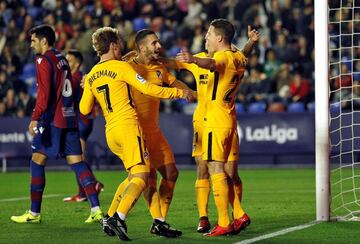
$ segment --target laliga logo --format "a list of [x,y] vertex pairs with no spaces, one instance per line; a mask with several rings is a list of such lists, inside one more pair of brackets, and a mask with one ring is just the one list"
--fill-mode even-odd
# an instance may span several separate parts
[[276,124],[273,124],[269,126],[265,126],[262,128],[256,128],[248,127],[250,126],[245,127],[245,134],[244,134],[242,129],[238,123],[237,127],[239,138],[239,145],[244,136],[245,136],[245,140],[249,142],[260,142],[273,141],[279,144],[283,144],[287,142],[288,141],[294,141],[298,140],[298,129],[296,128],[278,128]]

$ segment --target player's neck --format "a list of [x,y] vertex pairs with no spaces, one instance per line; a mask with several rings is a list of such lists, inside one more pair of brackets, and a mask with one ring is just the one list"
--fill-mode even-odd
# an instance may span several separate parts
[[43,55],[48,51],[52,49],[52,47],[50,46],[43,46],[41,50],[42,50],[41,53],[41,55]]
[[135,61],[138,63],[147,65],[151,64],[151,60],[145,56],[143,55],[139,55],[135,57]]
[[100,56],[100,62],[103,62],[109,60],[115,59],[115,57],[112,52],[107,52],[109,53],[106,53]]
[[229,44],[221,44],[220,46],[219,44],[217,51],[222,51],[231,50],[231,45]]

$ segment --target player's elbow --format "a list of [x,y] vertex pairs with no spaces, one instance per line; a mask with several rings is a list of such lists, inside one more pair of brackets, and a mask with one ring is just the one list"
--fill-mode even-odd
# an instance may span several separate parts
[[85,102],[84,103],[82,99],[80,102],[79,108],[80,112],[80,113],[84,115],[88,115],[91,111],[91,107],[87,106]]

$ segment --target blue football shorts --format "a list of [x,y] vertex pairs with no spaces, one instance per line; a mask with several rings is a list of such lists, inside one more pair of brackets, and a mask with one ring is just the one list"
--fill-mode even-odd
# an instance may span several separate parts
[[79,128],[58,128],[52,125],[43,126],[41,129],[39,124],[38,126],[39,133],[34,136],[32,144],[32,153],[36,152],[41,153],[45,155],[50,159],[54,159],[71,155],[81,155],[82,153],[80,141]]

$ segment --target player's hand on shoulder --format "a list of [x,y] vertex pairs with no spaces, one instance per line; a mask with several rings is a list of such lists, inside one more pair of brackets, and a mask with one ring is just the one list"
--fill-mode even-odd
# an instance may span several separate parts
[[179,52],[176,56],[176,60],[180,62],[191,63],[193,63],[195,58],[194,58],[192,54],[191,54],[187,51],[181,50],[181,52]]
[[135,57],[137,54],[137,52],[133,50],[134,51],[131,51],[127,53],[123,56],[122,56],[121,60],[127,62],[131,59]]

